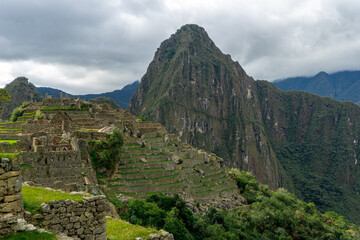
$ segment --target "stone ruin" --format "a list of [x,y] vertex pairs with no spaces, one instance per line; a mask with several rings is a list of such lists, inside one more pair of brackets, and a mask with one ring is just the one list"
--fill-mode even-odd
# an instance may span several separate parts
[[[125,195],[132,197],[141,197],[154,193],[180,194],[187,202],[193,212],[203,212],[210,206],[228,209],[243,204],[243,199],[238,190],[236,184],[220,166],[222,159],[213,154],[209,154],[180,141],[176,136],[168,133],[162,125],[138,119],[126,111],[120,110],[111,110],[108,105],[89,104],[82,100],[66,98],[56,99],[47,96],[41,104],[30,104],[18,123],[11,123],[19,130],[14,134],[5,136],[17,139],[16,150],[22,153],[14,158],[14,162],[21,166],[21,173],[23,180],[39,186],[46,186],[67,191],[87,189],[99,193],[100,188],[105,192],[116,196]],[[88,141],[105,139],[113,129],[119,129],[124,136],[124,144],[114,172],[109,176],[101,176],[97,178],[90,159]]]
[[[27,230],[35,230],[36,228],[27,222],[31,222],[38,227],[42,227],[56,234],[61,233],[72,236],[73,238],[82,239],[107,240],[106,227],[106,221],[105,216],[108,207],[105,196],[85,197],[83,201],[79,202],[71,200],[63,200],[53,201],[41,204],[41,214],[34,215],[35,219],[30,217],[24,220],[25,216],[21,191],[22,187],[21,177],[19,173],[20,169],[18,165],[13,165],[7,158],[0,160],[0,238],[11,233]],[[44,221],[36,221],[41,219]]]

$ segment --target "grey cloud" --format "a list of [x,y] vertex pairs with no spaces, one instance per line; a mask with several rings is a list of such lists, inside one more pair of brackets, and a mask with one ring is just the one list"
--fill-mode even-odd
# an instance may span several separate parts
[[[195,1],[185,0],[180,3],[176,1],[148,0],[136,0],[132,1],[118,0],[100,1],[96,0],[58,1],[18,0],[5,0],[0,2],[0,61],[12,63],[13,70],[0,69],[0,76],[19,75],[26,75],[36,84],[60,87],[73,92],[96,92],[119,88],[126,84],[141,78],[161,41],[166,39],[184,24],[191,23],[199,24],[207,30],[210,36],[222,51],[229,54],[242,65],[248,74],[261,79],[273,79],[299,75],[310,75],[323,70],[330,72],[334,71],[360,68],[354,64],[360,60],[359,46],[360,32],[360,4],[356,1],[331,0],[327,1],[298,1],[294,0],[280,1],[237,1],[225,0],[221,2],[215,1]],[[51,73],[58,75],[49,80]],[[24,61],[33,62],[29,66]],[[35,67],[33,71],[28,67]]]

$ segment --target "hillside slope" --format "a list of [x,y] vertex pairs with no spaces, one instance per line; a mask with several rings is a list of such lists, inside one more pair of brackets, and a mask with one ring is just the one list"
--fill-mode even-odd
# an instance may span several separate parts
[[289,78],[282,80],[273,82],[277,87],[283,90],[300,90],[309,92],[323,96],[328,96],[340,101],[351,101],[357,104],[360,104],[360,95],[358,94],[360,90],[360,71],[344,71],[331,74],[328,74],[324,72],[321,72],[312,77],[301,77]]
[[1,119],[6,120],[10,119],[11,114],[13,110],[14,109],[20,106],[24,102],[30,102],[32,101],[37,102],[42,100],[42,98],[41,94],[37,91],[35,87],[32,83],[28,82],[28,79],[24,77],[18,77],[13,81],[5,86],[5,88],[8,92],[11,97],[11,101],[9,103],[5,104],[2,114]]
[[360,201],[358,193],[360,189],[360,169],[357,159],[360,149],[358,142],[360,134],[360,108],[354,104],[337,102],[333,100],[301,92],[283,92],[270,83],[262,81],[255,81],[247,75],[238,62],[234,62],[229,55],[225,55],[216,47],[203,28],[193,25],[185,25],[161,44],[141,81],[140,85],[129,103],[128,110],[137,115],[162,123],[171,133],[178,133],[181,138],[189,143],[215,153],[224,158],[224,165],[252,171],[260,182],[269,184],[271,188],[285,187],[294,192],[302,199],[315,202],[321,210],[333,210],[345,215],[353,221],[360,222],[360,207],[355,203]]

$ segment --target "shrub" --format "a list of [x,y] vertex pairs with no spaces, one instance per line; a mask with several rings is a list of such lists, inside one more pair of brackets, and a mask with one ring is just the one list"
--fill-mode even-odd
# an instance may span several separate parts
[[123,137],[118,130],[114,130],[112,134],[109,134],[106,140],[96,141],[89,141],[89,145],[91,149],[90,153],[90,157],[96,168],[99,174],[105,173],[100,169],[110,170],[112,173],[115,169],[116,163],[118,161],[121,148],[124,142]]
[[133,199],[131,200],[130,200],[128,205],[129,221],[134,224],[137,224],[145,226],[150,226],[158,228],[160,228],[164,225],[165,211],[159,208],[155,203],[151,203],[143,201],[139,199]]

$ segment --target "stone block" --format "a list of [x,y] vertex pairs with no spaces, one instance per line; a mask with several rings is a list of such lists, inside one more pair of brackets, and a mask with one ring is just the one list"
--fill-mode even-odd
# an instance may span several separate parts
[[72,216],[74,217],[70,217],[70,222],[79,222],[80,221],[80,217],[76,216]]
[[161,236],[159,234],[151,233],[149,236],[151,240],[160,240],[161,238]]
[[0,187],[7,187],[7,182],[4,180],[0,180]]
[[101,224],[100,226],[96,227],[93,231],[94,234],[100,234],[106,231],[106,224]]
[[19,171],[20,170],[20,166],[18,165],[12,165],[12,166],[11,170],[14,171]]
[[12,231],[12,230],[9,226],[8,228],[4,228],[0,229],[0,236],[3,235],[7,235],[13,232]]
[[68,229],[69,229],[73,228],[74,224],[73,223],[70,223],[66,224],[65,228]]
[[0,197],[7,195],[8,192],[6,187],[0,187]]
[[85,240],[95,240],[95,236],[91,235],[87,235],[85,238]]
[[50,226],[50,230],[55,233],[59,233],[63,231],[63,227],[59,224],[54,225]]
[[76,229],[80,228],[81,224],[80,226],[80,222],[75,222],[74,225],[75,230]]
[[19,172],[17,171],[11,171],[4,173],[1,175],[0,176],[0,180],[8,179],[10,178],[19,176]]
[[21,195],[19,194],[15,195],[9,195],[4,197],[4,202],[11,202],[16,201],[21,199]]
[[101,212],[105,210],[106,208],[107,207],[103,204],[101,204],[97,206],[96,210],[99,212]]
[[17,201],[5,203],[0,204],[0,212],[4,213],[15,212],[21,212],[23,209],[23,205],[21,200],[17,200]]
[[98,240],[107,240],[107,236],[106,232],[105,232],[101,234],[96,236],[95,239]]
[[50,206],[48,204],[44,203],[42,203],[41,206],[42,212],[46,213],[50,212]]
[[80,235],[84,233],[84,227],[80,227],[82,228],[78,228],[76,232],[79,236]]
[[55,224],[59,224],[60,222],[60,221],[59,217],[55,215],[51,220],[50,223],[54,225]]

